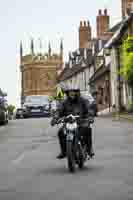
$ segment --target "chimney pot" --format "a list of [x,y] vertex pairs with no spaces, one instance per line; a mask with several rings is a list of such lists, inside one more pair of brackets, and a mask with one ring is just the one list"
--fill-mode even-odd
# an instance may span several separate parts
[[103,10],[99,9],[98,14],[101,15],[102,15],[102,11]]
[[107,15],[107,9],[104,9],[104,14]]

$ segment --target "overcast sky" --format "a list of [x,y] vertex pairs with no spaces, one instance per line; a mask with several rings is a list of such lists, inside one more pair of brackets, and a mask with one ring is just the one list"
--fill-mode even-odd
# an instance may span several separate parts
[[109,13],[111,17],[111,25],[115,24],[116,22],[120,21],[121,13],[121,0],[22,0],[24,1],[16,0],[5,0],[1,2],[0,11],[0,77],[0,87],[8,93],[8,102],[19,106],[20,98],[20,82],[19,59],[19,48],[20,40],[22,40],[25,54],[29,52],[30,40],[32,36],[35,40],[36,52],[40,51],[39,50],[39,39],[37,38],[42,38],[42,44],[43,48],[42,51],[46,53],[49,40],[50,40],[52,45],[53,51],[59,51],[60,38],[63,38],[64,44],[64,56],[67,60],[68,51],[74,50],[78,48],[78,33],[79,21],[83,19],[88,20],[92,26],[94,34],[95,35],[96,16],[99,9],[107,8]]

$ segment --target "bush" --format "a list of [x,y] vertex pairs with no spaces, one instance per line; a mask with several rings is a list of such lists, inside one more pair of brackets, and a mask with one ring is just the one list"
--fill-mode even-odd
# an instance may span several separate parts
[[131,102],[130,104],[129,102],[128,108],[128,112],[133,112],[133,102]]
[[8,113],[11,115],[13,115],[14,109],[15,111],[15,106],[13,105],[8,105],[8,109],[7,107],[8,111]]

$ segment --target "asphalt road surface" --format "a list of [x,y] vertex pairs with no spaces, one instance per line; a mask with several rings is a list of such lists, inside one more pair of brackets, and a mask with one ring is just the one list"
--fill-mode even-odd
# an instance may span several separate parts
[[87,162],[82,170],[77,169],[75,175],[68,172],[66,160],[57,160],[56,156],[59,152],[59,147],[56,135],[57,128],[51,128],[49,124],[50,119],[30,119],[10,121],[8,126],[0,126],[0,200],[89,200],[133,200],[133,124],[125,121],[113,121],[108,118],[100,118],[98,117],[93,128],[93,135],[94,147],[96,155],[95,158]]

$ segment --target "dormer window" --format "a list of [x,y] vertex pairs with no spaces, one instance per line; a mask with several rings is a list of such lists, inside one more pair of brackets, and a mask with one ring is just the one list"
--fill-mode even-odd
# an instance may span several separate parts
[[80,56],[80,52],[78,48],[77,52],[77,56]]
[[76,64],[78,64],[79,63],[79,59],[77,55],[76,60]]
[[92,50],[92,55],[96,54],[95,53],[95,45],[93,43]]
[[72,52],[71,53],[71,59],[74,59],[74,56]]
[[85,47],[84,52],[84,58],[86,61],[87,57],[87,49]]
[[84,61],[82,63],[82,67],[85,67],[86,65]]
[[99,51],[102,49],[103,45],[102,44],[102,40],[100,38],[99,43]]
[[72,68],[72,60],[70,60],[69,63],[69,68]]

